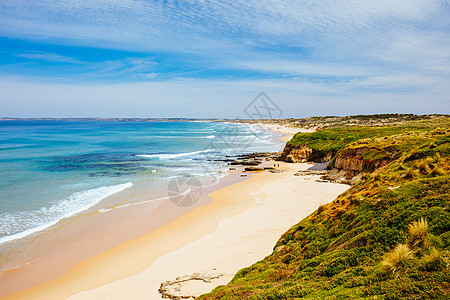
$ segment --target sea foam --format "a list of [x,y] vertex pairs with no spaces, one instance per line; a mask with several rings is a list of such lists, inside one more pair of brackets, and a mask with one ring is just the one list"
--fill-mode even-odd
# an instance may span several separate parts
[[[112,186],[105,186],[81,192],[76,193],[67,198],[48,207],[44,207],[35,211],[27,211],[12,213],[0,214],[0,233],[4,235],[0,239],[0,244],[17,239],[19,239],[48,228],[54,225],[63,219],[84,211],[98,203],[102,200],[110,196],[133,186],[131,182]],[[17,233],[17,225],[19,224],[25,229]]]
[[150,158],[169,159],[178,158],[183,157],[190,156],[202,153],[207,153],[213,151],[212,149],[208,149],[204,150],[191,152],[180,153],[164,154],[146,154],[138,155],[139,157]]

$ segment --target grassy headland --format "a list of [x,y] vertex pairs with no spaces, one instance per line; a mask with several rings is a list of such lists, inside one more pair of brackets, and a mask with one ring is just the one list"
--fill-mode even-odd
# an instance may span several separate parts
[[330,168],[340,159],[357,160],[362,169],[362,179],[331,203],[321,207],[282,235],[271,255],[247,268],[240,270],[228,285],[219,287],[198,299],[292,299],[297,298],[320,299],[421,299],[425,298],[446,299],[450,292],[450,214],[448,210],[450,202],[450,118],[446,117],[402,121],[394,126],[333,126],[311,133],[297,133],[287,145],[292,148],[307,147],[311,150],[308,160],[319,160],[324,157],[331,159]]

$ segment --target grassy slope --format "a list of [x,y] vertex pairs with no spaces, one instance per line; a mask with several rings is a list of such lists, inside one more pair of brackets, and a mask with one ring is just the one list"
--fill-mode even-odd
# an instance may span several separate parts
[[[450,292],[449,254],[450,244],[450,214],[448,210],[450,185],[450,118],[432,120],[413,122],[394,127],[329,129],[310,134],[297,134],[290,143],[308,143],[313,150],[333,149],[338,155],[360,144],[383,147],[394,145],[397,151],[395,160],[388,165],[364,176],[362,180],[327,206],[321,208],[286,232],[280,239],[273,254],[251,266],[241,270],[227,286],[218,287],[211,293],[198,299],[288,299],[299,298],[314,299],[318,298],[335,299],[360,298],[377,299],[414,299],[429,298],[446,299]],[[422,217],[427,218],[430,228],[430,246],[415,250],[414,256],[405,267],[393,275],[386,272],[380,263],[389,251],[407,240],[407,225]],[[441,259],[439,264],[432,266],[425,260],[433,247],[437,249]]]
[[[358,141],[358,145],[364,142],[373,142],[375,138],[379,138],[397,135],[407,135],[416,132],[420,132],[432,129],[440,126],[443,127],[448,126],[448,122],[449,118],[437,118],[439,119],[424,120],[406,123],[395,126],[363,127],[342,127],[326,129],[307,134],[297,134],[287,143],[292,146],[301,145],[306,145],[313,150],[313,158],[325,157],[330,152],[334,157],[340,149],[351,146],[349,145]],[[381,141],[377,141],[375,146],[382,146],[386,144]],[[388,141],[396,142],[395,138]]]

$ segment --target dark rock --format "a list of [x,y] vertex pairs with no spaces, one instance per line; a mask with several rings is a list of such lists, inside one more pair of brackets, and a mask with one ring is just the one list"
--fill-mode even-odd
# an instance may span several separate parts
[[300,176],[317,175],[326,175],[327,173],[326,171],[322,171],[306,170],[301,170],[294,174],[296,176]]
[[246,166],[245,171],[264,171],[264,168],[262,167],[247,167]]
[[260,162],[262,161],[248,160],[236,160],[232,162],[231,161],[230,165],[241,165],[252,166],[256,166],[262,163]]

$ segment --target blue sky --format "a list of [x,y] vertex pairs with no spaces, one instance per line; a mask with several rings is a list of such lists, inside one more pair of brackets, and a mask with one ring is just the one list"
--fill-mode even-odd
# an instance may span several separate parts
[[167,1],[110,0],[70,1],[0,0],[0,116],[29,117],[244,117],[243,109],[263,90],[284,112],[283,117],[301,117],[315,115],[340,115],[395,112],[414,113],[450,113],[450,1],[434,0],[387,0],[369,1],[301,0]]

